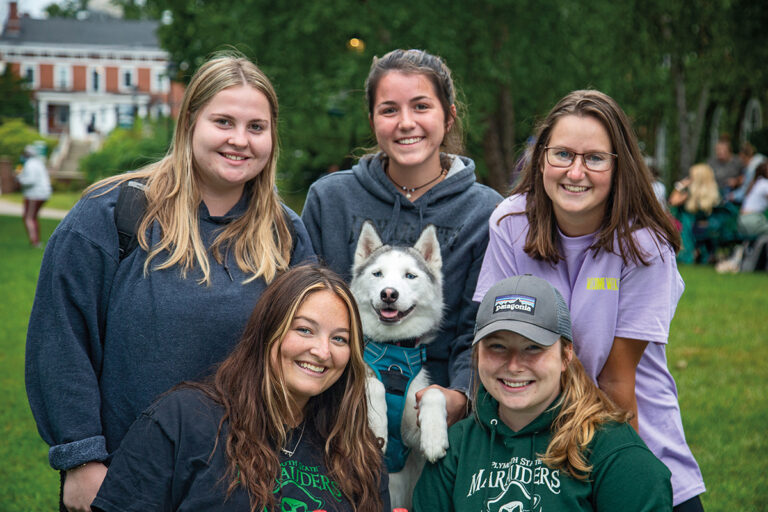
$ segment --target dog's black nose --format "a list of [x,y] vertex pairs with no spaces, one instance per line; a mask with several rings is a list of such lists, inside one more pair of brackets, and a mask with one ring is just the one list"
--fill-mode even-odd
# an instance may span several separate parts
[[381,291],[380,297],[382,301],[388,304],[394,303],[398,299],[399,295],[398,291],[393,288],[386,288]]

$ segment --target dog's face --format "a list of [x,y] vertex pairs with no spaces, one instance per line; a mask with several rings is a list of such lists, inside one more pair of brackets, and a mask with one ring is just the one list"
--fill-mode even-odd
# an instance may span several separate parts
[[361,316],[364,334],[377,341],[385,342],[425,336],[437,330],[442,316],[442,262],[435,227],[428,226],[413,247],[395,247],[383,245],[372,224],[367,221],[363,224],[355,255],[351,289],[357,301]]

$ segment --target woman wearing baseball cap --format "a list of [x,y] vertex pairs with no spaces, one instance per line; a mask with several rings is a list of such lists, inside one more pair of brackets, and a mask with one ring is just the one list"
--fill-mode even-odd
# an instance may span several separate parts
[[627,511],[672,510],[672,493],[669,470],[654,456],[627,421],[630,414],[617,408],[588,376],[573,351],[570,314],[561,294],[545,280],[528,275],[505,279],[491,287],[480,304],[473,344],[473,363],[481,382],[475,382],[474,416],[457,423],[449,432],[450,447],[445,457],[435,464],[427,464],[417,485],[414,496],[414,511],[485,510],[490,512],[514,510]]

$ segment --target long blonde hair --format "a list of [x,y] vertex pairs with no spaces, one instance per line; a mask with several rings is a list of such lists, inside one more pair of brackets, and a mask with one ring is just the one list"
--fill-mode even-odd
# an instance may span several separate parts
[[[558,468],[575,478],[582,480],[588,478],[592,468],[585,459],[585,450],[602,424],[609,422],[626,423],[631,417],[631,413],[621,409],[602,391],[598,388],[574,353],[560,379],[561,397],[558,403],[560,410],[551,427],[553,434],[546,452],[541,458],[542,462],[553,468]],[[567,350],[572,349],[572,342],[560,337],[562,356],[565,357]]]
[[[127,180],[142,179],[146,181],[147,208],[138,228],[138,240],[141,247],[148,252],[144,267],[145,272],[179,266],[182,277],[198,265],[203,275],[199,284],[210,284],[210,265],[206,249],[200,235],[197,211],[202,199],[192,147],[192,141],[197,115],[216,94],[227,88],[248,85],[265,95],[271,107],[271,124],[272,151],[264,169],[246,185],[245,190],[250,192],[247,210],[242,216],[228,224],[217,236],[211,247],[211,251],[216,261],[222,263],[222,252],[232,250],[239,268],[250,276],[246,282],[262,277],[269,283],[278,272],[288,268],[292,243],[291,235],[276,188],[276,166],[278,158],[278,104],[276,92],[269,80],[260,69],[241,54],[234,52],[218,53],[198,69],[186,89],[172,143],[165,158],[138,171],[104,179],[86,189],[85,194],[107,187],[107,191]],[[150,247],[146,232],[155,221],[162,232],[160,242]],[[151,268],[151,260],[166,252],[168,257]]]
[[695,213],[701,211],[707,214],[711,213],[714,207],[720,203],[721,198],[713,170],[709,164],[696,164],[691,167],[689,171],[689,176],[691,181],[688,187],[688,197],[685,202],[685,210],[691,213]]

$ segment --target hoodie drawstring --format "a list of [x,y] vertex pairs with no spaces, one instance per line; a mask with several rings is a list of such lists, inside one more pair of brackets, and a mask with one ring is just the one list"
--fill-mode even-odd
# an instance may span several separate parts
[[401,194],[396,192],[395,197],[395,201],[393,206],[392,217],[387,232],[384,237],[385,240],[392,240],[395,233],[396,228],[397,224],[398,226],[401,207]]
[[[494,418],[490,420],[491,433],[490,438],[489,461],[494,461],[493,454],[494,448],[497,431],[498,420]],[[484,486],[482,500],[484,510],[487,510],[488,504],[488,493],[491,482],[491,476],[489,472],[487,485]]]
[[224,258],[223,267],[226,273],[230,279],[230,281],[234,281],[233,277],[229,269],[228,265],[228,261],[229,247],[227,247],[225,252],[224,254]]

